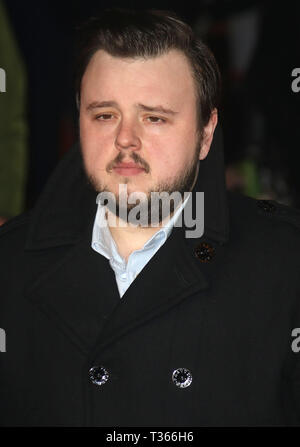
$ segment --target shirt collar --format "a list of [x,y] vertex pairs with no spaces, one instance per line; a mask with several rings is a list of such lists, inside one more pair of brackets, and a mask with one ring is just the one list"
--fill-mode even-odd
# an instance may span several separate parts
[[[118,257],[117,247],[109,229],[105,215],[107,207],[101,204],[100,198],[100,194],[98,194],[96,200],[97,206],[97,210],[94,223],[92,237],[92,249],[101,250],[101,253],[108,259],[114,258]],[[175,224],[186,204],[191,193],[189,193],[181,204],[177,208],[170,219],[166,220],[165,225],[152,236],[143,246],[142,250],[151,248],[162,240],[164,243],[169,236]]]

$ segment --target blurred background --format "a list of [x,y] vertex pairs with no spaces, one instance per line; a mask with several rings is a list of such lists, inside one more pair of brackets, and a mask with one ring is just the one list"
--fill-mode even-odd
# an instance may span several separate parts
[[76,0],[69,2],[43,0],[39,1],[0,0],[0,68],[5,70],[6,77],[2,76],[0,81],[0,223],[32,207],[57,163],[75,141],[78,135],[76,106],[73,85],[73,64],[75,48],[76,27],[83,21],[107,7],[122,7],[141,9],[164,9],[176,11],[213,50],[219,64],[223,79],[223,94],[220,119],[224,134],[227,187],[253,197],[271,199],[300,209],[300,176],[298,172],[298,152],[300,148],[300,93],[292,91],[292,71],[300,65],[300,2],[243,1],[219,0],[196,0],[189,7],[188,2],[182,2],[180,7],[171,1],[152,2],[143,6],[138,1],[116,2],[112,1]]

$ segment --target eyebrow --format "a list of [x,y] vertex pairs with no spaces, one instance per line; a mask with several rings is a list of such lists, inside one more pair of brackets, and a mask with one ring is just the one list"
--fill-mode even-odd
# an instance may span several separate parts
[[177,114],[178,112],[171,110],[173,109],[168,109],[160,105],[154,106],[148,106],[141,104],[137,104],[138,108],[145,111],[152,112],[156,112],[173,115]]
[[[169,108],[166,108],[160,105],[154,106],[149,106],[142,104],[138,103],[137,105],[136,103],[137,108],[144,111],[153,112],[157,112],[172,115],[179,113]],[[86,109],[89,111],[91,111],[94,109],[108,107],[118,107],[118,104],[114,101],[105,101],[97,102],[99,101],[94,101],[88,105]]]
[[114,101],[101,101],[103,102],[94,101],[87,106],[86,110],[90,111],[97,108],[108,107],[117,107],[117,103]]

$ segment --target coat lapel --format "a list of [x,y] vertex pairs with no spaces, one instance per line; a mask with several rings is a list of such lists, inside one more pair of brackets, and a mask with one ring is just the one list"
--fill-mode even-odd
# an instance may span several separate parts
[[91,241],[87,239],[90,231],[86,231],[84,236],[78,243],[71,247],[63,257],[59,256],[58,261],[53,260],[40,280],[28,286],[25,292],[26,297],[46,315],[76,346],[82,353],[86,354],[99,335],[99,331],[114,308],[119,302],[119,298],[114,273],[108,263],[107,259],[95,252],[91,247]]
[[193,252],[184,239],[182,229],[175,228],[165,243],[146,265],[124,294],[119,304],[115,309],[107,323],[103,332],[97,342],[97,348],[103,348],[107,345],[134,328],[159,315],[168,310],[193,294],[200,292],[208,287],[208,283],[197,262],[196,258],[194,259]]
[[26,297],[46,315],[51,319],[54,323],[85,356],[97,342],[97,347],[102,347],[148,320],[166,311],[191,295],[206,288],[208,284],[197,263],[193,258],[193,252],[184,239],[182,229],[175,228],[166,242],[143,269],[120,300],[114,273],[107,259],[96,252],[91,248],[91,235],[92,228],[90,224],[82,239],[70,249],[64,257],[51,265],[41,279],[28,287],[26,291]]

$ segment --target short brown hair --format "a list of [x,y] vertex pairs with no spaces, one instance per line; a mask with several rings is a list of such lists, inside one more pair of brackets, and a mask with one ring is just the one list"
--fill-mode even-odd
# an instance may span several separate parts
[[175,12],[155,10],[128,10],[116,8],[102,11],[99,17],[90,19],[79,28],[75,84],[77,103],[79,104],[82,77],[93,55],[101,49],[113,56],[120,57],[136,57],[149,58],[161,55],[172,49],[178,49],[184,53],[191,65],[194,78],[196,82],[199,131],[208,123],[212,110],[219,106],[221,77],[217,63],[211,51],[200,39],[196,38],[191,27],[180,19]]

